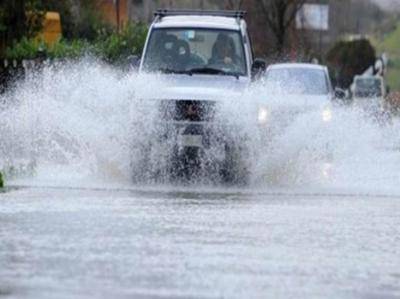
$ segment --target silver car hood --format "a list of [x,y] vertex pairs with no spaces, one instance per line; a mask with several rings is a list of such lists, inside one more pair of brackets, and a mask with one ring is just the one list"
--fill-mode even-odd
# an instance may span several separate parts
[[280,110],[295,111],[312,111],[320,109],[325,107],[330,104],[330,94],[326,95],[267,95],[267,99],[264,102],[266,106],[273,110],[277,110],[282,111]]

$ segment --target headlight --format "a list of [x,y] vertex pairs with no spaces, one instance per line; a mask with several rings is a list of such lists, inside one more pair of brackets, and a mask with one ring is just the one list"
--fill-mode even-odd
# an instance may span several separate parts
[[322,120],[325,122],[330,122],[332,119],[332,112],[330,108],[325,108],[322,112]]
[[260,107],[258,111],[258,123],[261,125],[265,125],[267,123],[269,114],[268,110],[264,107]]

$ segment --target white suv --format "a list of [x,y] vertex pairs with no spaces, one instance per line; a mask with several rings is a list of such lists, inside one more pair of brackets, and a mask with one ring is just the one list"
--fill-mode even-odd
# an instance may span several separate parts
[[381,76],[360,76],[356,75],[354,79],[352,86],[353,100],[354,105],[361,107],[367,110],[374,111],[379,111],[384,109],[385,104],[386,90],[384,81]]
[[[168,174],[173,177],[190,177],[202,171],[213,169],[224,181],[237,182],[245,177],[246,167],[243,162],[243,136],[239,127],[229,127],[224,123],[214,124],[215,120],[218,116],[221,102],[235,101],[241,95],[255,77],[265,69],[265,62],[260,59],[254,59],[243,11],[198,11],[176,10],[158,10],[149,31],[139,69],[139,73],[157,73],[160,79],[169,83],[162,90],[146,96],[158,103],[160,114],[158,119],[163,124],[157,128],[158,142],[170,145],[166,166]],[[149,169],[149,159],[143,158],[147,161],[135,170],[140,173]],[[145,145],[143,149],[144,153],[150,152],[152,147],[156,146],[154,137],[151,142]]]

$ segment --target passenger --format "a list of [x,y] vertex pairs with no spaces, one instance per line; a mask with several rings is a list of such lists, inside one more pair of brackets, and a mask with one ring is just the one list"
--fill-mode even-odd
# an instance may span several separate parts
[[178,39],[176,45],[177,50],[176,61],[176,65],[177,69],[182,71],[185,70],[190,63],[191,57],[191,53],[189,45],[186,41]]
[[165,35],[162,39],[161,43],[162,43],[161,55],[159,56],[163,58],[163,62],[170,67],[174,64],[178,54],[177,44],[178,38],[174,35]]
[[151,50],[148,53],[148,62],[147,67],[149,70],[156,71],[163,68],[170,68],[174,62],[176,58],[176,52],[177,52],[176,48],[177,36],[162,33],[158,39],[154,39],[150,47]]
[[235,48],[233,40],[225,34],[219,34],[213,46],[212,51],[212,56],[208,63],[211,65],[222,65],[223,67],[227,67],[231,69],[237,69],[236,61]]

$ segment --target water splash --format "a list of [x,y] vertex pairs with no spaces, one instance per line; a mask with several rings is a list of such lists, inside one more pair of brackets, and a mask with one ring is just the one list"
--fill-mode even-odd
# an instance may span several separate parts
[[48,168],[54,165],[63,165],[75,168],[76,172],[83,177],[101,173],[101,169],[105,164],[114,165],[115,170],[124,173],[124,167],[117,162],[127,159],[126,154],[129,115],[126,109],[133,97],[134,85],[137,80],[135,76],[126,76],[106,66],[92,61],[85,60],[78,63],[73,63],[49,66],[29,76],[17,84],[18,88],[3,99],[5,108],[2,112],[2,135],[6,141],[3,146],[2,151],[9,163],[13,163],[20,158],[34,160],[37,165],[39,173],[42,167]]
[[[0,97],[0,132],[2,141],[0,145],[1,164],[5,165],[30,164],[36,173],[32,180],[52,181],[88,183],[95,180],[131,184],[132,167],[138,167],[141,146],[157,128],[152,125],[157,115],[156,102],[144,98],[156,98],[166,83],[158,76],[126,74],[92,59],[87,58],[80,61],[47,66],[16,83],[16,88]],[[246,92],[240,99],[224,104],[219,121],[223,123],[234,122],[247,136],[245,145],[252,184],[263,187],[302,187],[306,186],[363,188],[373,186],[377,188],[395,188],[400,179],[396,166],[400,163],[397,151],[398,141],[396,130],[400,127],[398,122],[383,127],[366,119],[361,113],[348,109],[335,109],[332,121],[328,124],[321,121],[320,111],[312,111],[297,117],[286,124],[284,130],[270,138],[267,143],[260,143],[262,137],[258,130],[255,112],[261,100],[269,94],[261,87],[254,87]],[[146,156],[154,167],[162,165],[168,153],[168,144],[162,144],[163,148],[156,148]],[[283,106],[284,99],[278,99],[268,101],[270,107]],[[282,120],[270,124],[270,131],[282,124]]]

